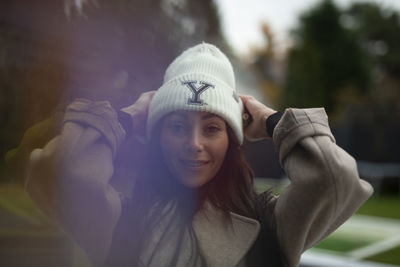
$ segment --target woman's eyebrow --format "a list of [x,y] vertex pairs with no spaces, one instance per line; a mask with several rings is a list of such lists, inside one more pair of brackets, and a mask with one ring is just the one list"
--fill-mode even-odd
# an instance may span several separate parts
[[221,118],[219,116],[211,113],[207,114],[201,117],[201,120],[205,120],[216,117],[217,118]]
[[188,118],[188,115],[186,113],[178,112],[174,112],[176,113],[172,113],[171,116],[172,118],[176,117],[186,119]]

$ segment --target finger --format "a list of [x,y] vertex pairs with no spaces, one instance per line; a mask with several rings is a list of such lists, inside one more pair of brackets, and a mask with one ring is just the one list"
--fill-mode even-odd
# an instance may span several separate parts
[[149,101],[150,103],[153,98],[156,92],[157,91],[149,91],[148,94]]
[[238,95],[240,98],[247,97],[249,95],[242,94],[238,94]]
[[239,94],[238,96],[239,96],[243,103],[246,103],[248,99],[250,96],[248,95]]
[[155,92],[156,91],[150,91],[142,94],[136,102],[135,104],[140,104],[144,105],[146,109],[147,109],[151,102],[154,96]]
[[154,90],[150,91],[149,91],[142,94],[144,96],[151,98],[153,97],[156,91]]
[[136,102],[126,107],[120,109],[123,111],[129,113],[136,111],[146,110],[150,104],[151,101],[156,91],[152,90],[154,91],[149,91],[141,94],[137,100],[136,101]]

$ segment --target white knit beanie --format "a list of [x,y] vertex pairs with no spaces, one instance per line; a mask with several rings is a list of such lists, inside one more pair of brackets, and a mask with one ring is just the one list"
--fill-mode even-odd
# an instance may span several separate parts
[[242,121],[242,117],[243,105],[236,92],[235,81],[233,69],[229,59],[215,46],[204,42],[186,50],[171,63],[166,71],[163,84],[155,94],[150,105],[147,124],[147,131],[148,139],[150,139],[154,127],[160,119],[171,112],[180,110],[193,111],[203,111],[213,113],[224,119],[232,129],[240,144],[243,142]]

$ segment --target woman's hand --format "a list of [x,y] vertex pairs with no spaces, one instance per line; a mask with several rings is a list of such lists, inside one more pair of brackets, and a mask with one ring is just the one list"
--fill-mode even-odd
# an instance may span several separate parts
[[145,140],[146,136],[146,125],[149,107],[149,106],[154,95],[156,91],[149,91],[140,95],[140,96],[137,101],[133,104],[127,107],[121,109],[121,111],[127,113],[131,116],[133,123],[133,134],[141,139]]
[[244,128],[244,134],[247,139],[253,141],[264,139],[269,137],[267,133],[266,126],[266,119],[271,115],[275,113],[276,111],[268,107],[256,100],[253,96],[247,95],[239,95],[243,103],[245,110],[246,108],[252,118],[252,122]]

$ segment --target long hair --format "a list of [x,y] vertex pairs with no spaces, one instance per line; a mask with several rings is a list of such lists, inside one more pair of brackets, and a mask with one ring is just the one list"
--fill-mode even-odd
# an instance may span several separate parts
[[[143,165],[132,191],[132,199],[124,205],[123,215],[117,228],[126,230],[116,234],[120,236],[119,241],[123,248],[119,247],[117,252],[118,256],[114,256],[110,263],[120,266],[137,266],[140,262],[140,256],[158,224],[163,220],[169,223],[168,227],[173,228],[172,232],[179,233],[175,244],[170,244],[176,246],[174,254],[168,263],[163,263],[164,266],[176,266],[185,232],[189,234],[192,246],[190,262],[184,266],[195,266],[199,261],[204,263],[199,254],[195,235],[191,225],[194,214],[200,209],[206,200],[212,205],[224,213],[227,223],[231,222],[229,212],[234,212],[241,215],[259,220],[262,226],[262,231],[254,246],[249,253],[248,262],[253,266],[262,266],[268,261],[268,266],[283,266],[280,264],[270,265],[271,257],[280,258],[280,251],[273,224],[265,223],[261,220],[265,213],[260,206],[259,198],[254,190],[253,181],[253,173],[244,156],[240,146],[228,124],[227,129],[229,141],[227,152],[222,166],[213,179],[199,188],[187,188],[173,176],[166,165],[161,151],[160,138],[161,121],[155,128],[154,135],[148,146],[148,151],[143,157]],[[258,251],[265,247],[267,241],[275,250],[271,253]],[[264,259],[264,254],[268,254],[268,259]],[[178,218],[178,223],[172,222]],[[150,261],[155,256],[151,254]]]

